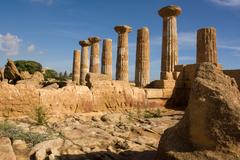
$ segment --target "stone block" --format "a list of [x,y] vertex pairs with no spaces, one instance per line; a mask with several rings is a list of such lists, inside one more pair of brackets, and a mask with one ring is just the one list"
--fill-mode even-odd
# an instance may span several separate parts
[[146,95],[148,99],[156,99],[163,98],[163,90],[161,89],[145,89]]

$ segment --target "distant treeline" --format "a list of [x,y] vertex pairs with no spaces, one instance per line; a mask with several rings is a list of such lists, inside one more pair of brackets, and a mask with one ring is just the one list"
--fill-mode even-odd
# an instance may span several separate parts
[[27,60],[16,60],[14,62],[17,68],[20,72],[27,71],[31,74],[32,74],[38,71],[38,72],[42,72],[44,74],[44,78],[47,79],[53,78],[59,80],[64,80],[71,79],[72,75],[71,73],[69,74],[68,75],[67,71],[63,72],[58,72],[52,69],[43,69],[42,65],[39,62]]

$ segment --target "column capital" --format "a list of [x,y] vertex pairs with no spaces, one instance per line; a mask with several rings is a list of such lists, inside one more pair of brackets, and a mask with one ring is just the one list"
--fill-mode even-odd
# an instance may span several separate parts
[[177,15],[179,15],[183,12],[182,11],[181,7],[174,5],[169,5],[171,6],[167,6],[162,8],[158,11],[158,14],[162,17],[179,16]]
[[216,28],[214,27],[204,27],[206,28],[201,28],[197,30],[197,33],[199,33],[213,30],[214,31],[216,32]]
[[146,26],[143,27],[139,29],[138,28],[138,32],[143,31],[149,32],[149,31],[148,27],[144,27]]
[[114,29],[116,32],[120,34],[121,33],[126,33],[127,32],[128,33],[132,31],[132,27],[125,25],[120,26],[119,24],[119,26],[115,26]]
[[80,42],[79,40],[79,45],[82,47],[89,46],[90,44],[91,43],[87,40],[81,40]]
[[108,38],[104,39],[102,40],[104,41],[112,41],[112,39]]
[[78,49],[74,49],[74,53],[77,52],[81,53],[80,52],[80,50]]
[[90,43],[91,44],[97,43],[101,41],[102,40],[98,37],[89,37],[88,40]]

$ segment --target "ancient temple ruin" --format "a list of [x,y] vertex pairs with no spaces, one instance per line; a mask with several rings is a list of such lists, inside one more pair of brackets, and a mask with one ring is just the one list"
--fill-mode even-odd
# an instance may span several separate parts
[[[196,46],[197,50],[196,57],[196,64],[178,64],[178,45],[177,22],[177,18],[182,12],[181,7],[172,5],[161,8],[158,12],[159,16],[161,16],[163,21],[162,30],[162,49],[160,59],[161,57],[160,75],[160,79],[150,82],[150,39],[149,30],[146,26],[137,30],[135,76],[135,86],[137,87],[144,88],[149,104],[170,105],[170,104],[183,106],[187,104],[188,97],[192,82],[195,76],[195,71],[198,64],[205,62],[210,62],[220,67],[222,66],[218,63],[216,41],[216,29],[213,27],[202,28],[197,31],[197,42]],[[128,38],[129,34],[132,30],[132,27],[125,25],[119,25],[114,28],[118,35],[117,46],[117,53],[116,66],[116,72],[115,79],[118,81],[123,81],[128,82],[129,78],[128,54]],[[101,73],[107,75],[112,78],[112,39],[105,39],[103,41],[101,67]],[[89,46],[91,46],[91,51],[89,71],[93,73],[100,73],[99,45],[100,39],[99,37],[89,37]],[[240,84],[239,77],[239,70],[226,70],[225,73],[236,79],[237,83]],[[87,50],[86,45],[82,45],[82,57],[81,63],[88,64],[88,60],[87,55],[83,55]],[[83,70],[83,66],[85,66],[85,71],[83,75],[81,71],[81,84],[85,86],[84,82],[88,71],[87,65],[81,65],[81,70]],[[75,61],[73,66],[76,66]]]
[[[182,55],[178,51],[177,17],[181,18],[182,9],[178,6],[168,6],[160,9],[158,13],[162,18],[162,52],[159,48],[159,57],[162,61],[161,66],[153,66],[158,68],[161,76],[157,80],[150,81],[150,59],[151,53],[150,48],[151,44],[150,39],[150,31],[147,27],[143,27],[137,30],[136,45],[135,83],[129,82],[129,58],[128,39],[133,28],[127,25],[118,25],[114,27],[113,32],[116,31],[117,43],[117,53],[112,52],[113,47],[111,39],[94,36],[79,40],[80,50],[76,49],[73,54],[72,77],[72,81],[67,83],[61,87],[55,84],[49,87],[38,83],[34,83],[29,86],[28,80],[24,80],[18,73],[12,76],[17,76],[15,85],[8,84],[5,79],[2,68],[0,73],[1,89],[9,91],[7,95],[5,92],[0,92],[0,115],[10,111],[12,116],[30,113],[32,106],[44,106],[50,110],[49,113],[69,113],[112,110],[110,111],[121,110],[125,110],[131,108],[149,108],[163,106],[178,106],[183,110],[188,102],[190,90],[196,73],[196,68],[203,62],[209,62],[214,64],[221,69],[221,64],[218,63],[218,57],[216,37],[217,30],[213,27],[207,27],[197,30],[196,59],[196,64],[178,64],[178,55]],[[240,69],[233,70],[223,70],[223,72],[236,80],[239,87],[240,85]],[[115,60],[117,66],[111,66]],[[117,59],[113,59],[115,53]],[[102,49],[100,52],[100,45],[102,45]],[[54,88],[54,91],[47,88]],[[115,76],[113,72],[116,71]]]

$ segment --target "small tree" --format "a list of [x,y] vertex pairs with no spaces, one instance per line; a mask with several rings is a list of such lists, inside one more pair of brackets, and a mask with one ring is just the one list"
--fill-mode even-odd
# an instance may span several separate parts
[[67,71],[65,71],[63,77],[63,78],[67,79],[68,77]]
[[56,79],[58,75],[58,74],[55,70],[51,69],[47,69],[45,72],[44,77],[45,79],[52,78]]
[[63,77],[63,73],[61,72],[59,72],[58,77],[61,78]]

